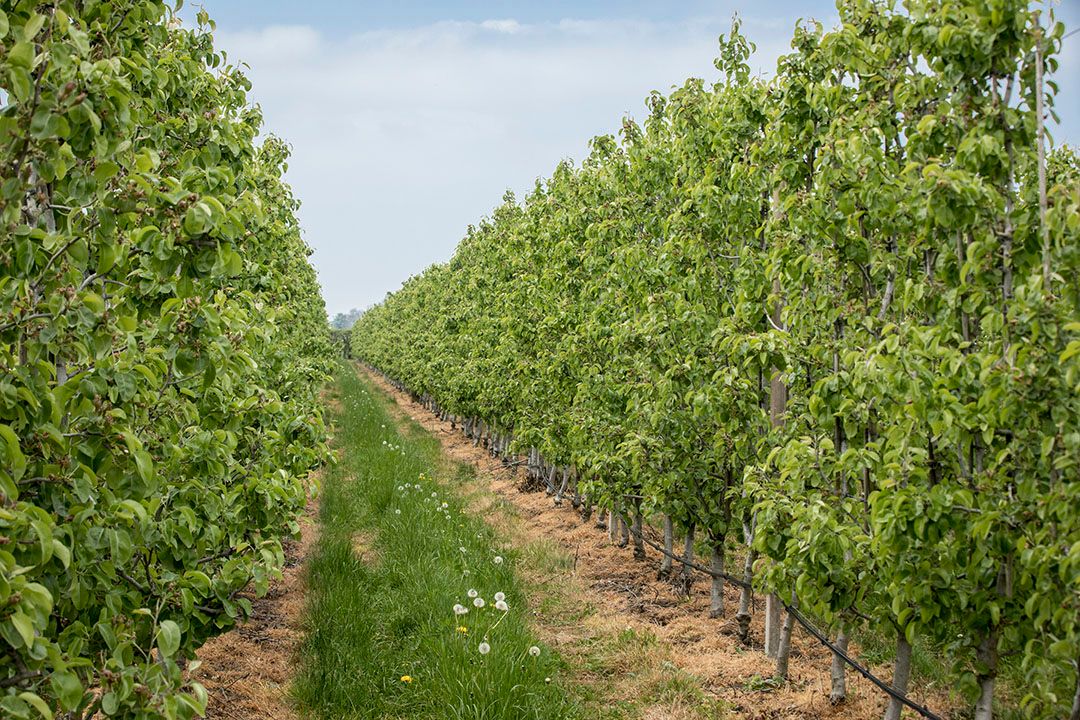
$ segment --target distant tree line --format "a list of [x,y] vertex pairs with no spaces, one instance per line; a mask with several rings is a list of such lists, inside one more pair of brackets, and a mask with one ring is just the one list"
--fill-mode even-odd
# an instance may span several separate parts
[[330,322],[331,328],[337,330],[347,330],[352,328],[352,327],[360,317],[364,311],[358,308],[354,308],[344,313],[337,313]]

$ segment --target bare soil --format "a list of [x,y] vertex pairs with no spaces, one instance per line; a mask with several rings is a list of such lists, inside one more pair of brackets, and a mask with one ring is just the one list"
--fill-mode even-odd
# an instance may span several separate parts
[[[709,619],[709,582],[700,574],[688,598],[666,581],[655,579],[660,555],[649,549],[646,561],[634,561],[631,548],[616,548],[593,522],[583,523],[567,499],[560,508],[543,492],[522,493],[525,470],[507,466],[430,412],[375,374],[358,365],[360,371],[398,404],[399,421],[409,417],[437,438],[449,459],[474,466],[480,490],[475,508],[496,525],[513,522],[513,533],[506,533],[512,545],[556,541],[575,561],[558,581],[598,610],[577,623],[546,617],[534,609],[540,636],[571,661],[592,636],[623,627],[654,635],[659,640],[661,654],[680,669],[699,679],[703,690],[726,703],[732,716],[756,720],[805,720],[824,718],[839,720],[870,720],[882,716],[886,699],[878,689],[852,671],[847,673],[848,699],[835,706],[829,700],[831,653],[798,627],[794,633],[788,683],[776,689],[761,682],[773,674],[773,662],[763,652],[764,598],[757,597],[749,647],[739,642],[734,615],[738,605],[738,590],[728,584],[725,592],[726,618]],[[940,713],[953,707],[947,694],[914,689],[912,697]],[[646,719],[693,717],[682,708],[647,707]],[[625,679],[625,692],[631,696],[644,680],[632,675]],[[500,516],[499,507],[508,504],[521,519],[519,523]],[[887,679],[891,674],[889,667],[876,667],[875,673]],[[552,579],[525,577],[532,584]]]

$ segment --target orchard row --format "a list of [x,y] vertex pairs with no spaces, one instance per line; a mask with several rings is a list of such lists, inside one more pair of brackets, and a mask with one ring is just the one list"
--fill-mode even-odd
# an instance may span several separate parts
[[297,532],[296,516],[305,504],[308,471],[327,455],[318,397],[331,354],[323,303],[295,217],[297,203],[282,179],[288,148],[274,137],[257,144],[262,118],[246,97],[250,83],[214,49],[206,16],[192,30],[181,27],[166,4],[157,0],[6,2],[0,12],[0,168],[0,579],[0,715],[6,718],[190,718],[205,712],[206,692],[184,678],[183,666],[207,637],[228,629],[252,610],[242,591],[264,589],[283,561],[281,539]]
[[[747,63],[752,48],[736,29],[720,42],[717,83],[690,80],[667,95],[652,94],[644,122],[624,121],[621,138],[598,137],[580,168],[564,162],[520,203],[512,196],[469,232],[448,264],[432,266],[364,315],[352,331],[353,352],[502,452],[520,455],[556,491],[572,491],[632,526],[663,517],[673,534],[711,545],[713,572],[740,577],[770,597],[765,644],[783,678],[791,639],[780,606],[794,605],[828,631],[839,648],[856,629],[889,637],[896,647],[892,686],[907,690],[913,645],[932,647],[949,668],[948,680],[982,720],[992,717],[1000,673],[1019,679],[998,702],[1019,705],[1030,718],[1080,717],[1080,214],[1080,165],[1070,149],[1048,150],[1054,86],[1043,75],[1055,69],[1064,29],[1023,1],[911,0],[902,12],[886,2],[840,2],[840,23],[833,31],[802,22],[771,80],[753,76]],[[833,675],[833,698],[844,697],[843,664]],[[714,589],[714,614],[730,612]],[[901,704],[893,698],[885,717],[899,718]],[[728,556],[746,561],[725,570]]]

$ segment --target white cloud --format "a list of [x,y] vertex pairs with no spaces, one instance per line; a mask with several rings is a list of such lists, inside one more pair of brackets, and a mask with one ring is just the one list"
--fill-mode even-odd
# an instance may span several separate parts
[[510,34],[517,34],[523,29],[521,24],[511,18],[504,20],[487,20],[480,23],[480,27],[486,30]]

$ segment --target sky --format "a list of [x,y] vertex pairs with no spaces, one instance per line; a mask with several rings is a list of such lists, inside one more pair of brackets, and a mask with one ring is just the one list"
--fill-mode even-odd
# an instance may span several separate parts
[[[508,188],[522,197],[563,158],[582,159],[593,136],[617,131],[623,116],[645,117],[644,99],[653,90],[667,91],[691,77],[715,78],[716,37],[727,32],[734,12],[743,19],[743,32],[758,46],[751,63],[756,71],[771,75],[777,57],[787,52],[796,20],[811,17],[831,26],[837,17],[833,0],[687,0],[443,2],[292,0],[202,0],[182,12],[189,22],[195,7],[204,7],[217,24],[216,43],[234,61],[245,63],[254,86],[250,96],[262,106],[267,130],[293,145],[287,178],[302,203],[299,216],[331,315],[376,303],[408,277],[449,258],[468,226],[491,212]],[[1056,107],[1064,123],[1053,132],[1058,142],[1080,143],[1080,33],[1066,40],[1055,79],[1060,86]],[[1053,3],[1067,31],[1080,27],[1080,0]]]

